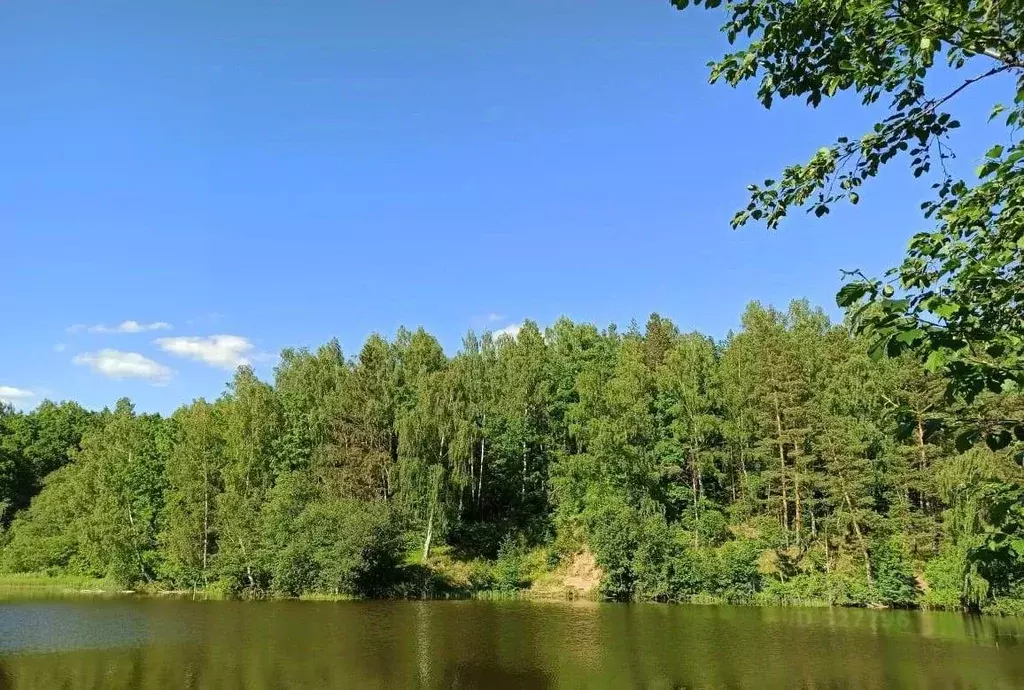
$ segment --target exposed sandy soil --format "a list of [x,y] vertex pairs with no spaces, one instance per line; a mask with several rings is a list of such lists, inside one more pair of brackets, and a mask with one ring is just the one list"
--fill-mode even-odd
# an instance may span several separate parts
[[536,596],[578,597],[584,598],[596,595],[604,573],[597,564],[592,553],[588,550],[584,550],[566,559],[551,573],[535,582],[530,592]]

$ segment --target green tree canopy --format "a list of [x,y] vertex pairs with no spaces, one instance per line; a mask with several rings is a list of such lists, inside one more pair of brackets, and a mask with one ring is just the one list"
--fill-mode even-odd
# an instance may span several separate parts
[[[735,85],[756,80],[758,100],[769,109],[776,99],[803,98],[811,107],[842,93],[855,93],[865,107],[881,102],[888,112],[866,134],[842,137],[820,148],[806,163],[787,166],[779,177],[750,185],[750,203],[733,218],[734,227],[757,220],[774,229],[793,208],[804,207],[823,217],[837,201],[858,202],[863,185],[894,159],[908,160],[914,176],[934,174],[935,199],[922,205],[924,219],[934,227],[913,236],[903,262],[881,279],[858,275],[838,293],[839,305],[853,309],[854,325],[874,338],[876,354],[915,350],[931,370],[945,374],[948,398],[969,403],[983,391],[1019,390],[1024,381],[1024,141],[1015,136],[1024,116],[1024,5],[1014,0],[734,0],[695,0],[694,4],[724,12],[723,30],[737,49],[711,65],[711,80]],[[956,178],[946,164],[953,155],[948,135],[962,124],[948,112],[954,100],[982,81],[996,81],[1006,93],[1002,102],[992,104],[991,118],[1001,125],[985,129],[995,138],[972,182]],[[1020,418],[955,416],[965,446],[984,436],[993,447],[1004,447],[1024,434]],[[672,0],[682,10],[690,0]]]

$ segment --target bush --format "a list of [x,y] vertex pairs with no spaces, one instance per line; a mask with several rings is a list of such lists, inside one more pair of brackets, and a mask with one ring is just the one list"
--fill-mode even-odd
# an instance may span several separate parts
[[804,605],[831,600],[832,591],[829,578],[825,573],[813,571],[803,572],[799,571],[789,577],[781,578],[766,578],[763,585],[763,590],[757,597],[757,602],[779,605]]
[[295,595],[312,592],[327,594],[361,596],[383,592],[393,582],[402,552],[400,534],[386,505],[351,500],[310,501],[294,522],[291,542],[273,558],[271,567],[274,589],[280,593]]
[[717,510],[704,510],[696,524],[696,528],[702,545],[707,545],[718,546],[725,542],[730,536],[728,520],[726,516],[721,512]]
[[988,601],[982,608],[983,613],[994,615],[1013,616],[1024,616],[1024,598],[997,596]]
[[73,465],[56,471],[47,478],[43,491],[34,498],[29,508],[18,514],[6,532],[0,568],[7,572],[46,572],[50,574],[75,574],[101,576],[106,575],[86,560],[81,549],[82,532],[77,521],[80,517],[80,507],[74,499],[75,478],[79,468]]
[[730,602],[739,602],[747,600],[754,596],[761,586],[761,578],[757,568],[757,563],[761,548],[758,542],[744,539],[725,543],[718,551],[720,557],[721,573],[719,584],[719,594]]
[[495,588],[495,583],[494,568],[488,561],[479,559],[471,562],[469,568],[467,579],[470,589],[477,592],[489,590]]
[[875,602],[896,607],[912,607],[917,601],[917,586],[910,563],[905,559],[902,548],[894,538],[884,541],[876,542],[872,547],[870,556],[874,578],[873,591]]
[[[638,512],[619,498],[599,502],[596,507],[589,508],[586,516],[586,525],[588,540],[597,562],[604,572],[601,588],[604,595],[610,598],[625,600],[633,597],[637,578],[633,567],[641,538],[639,533],[644,531],[644,521]],[[654,569],[658,565],[651,562],[650,567]]]
[[966,566],[965,553],[959,549],[948,547],[926,564],[924,571],[924,577],[929,587],[921,597],[921,605],[928,608],[954,610],[964,608],[964,586]]
[[631,579],[628,585],[632,597],[645,600],[667,600],[672,598],[673,581],[677,579],[676,566],[681,549],[678,547],[676,531],[669,527],[660,516],[651,516],[634,526],[634,536],[636,543],[626,569]]
[[498,557],[492,571],[493,583],[492,588],[501,591],[514,591],[529,585],[526,558],[529,549],[523,536],[514,537],[509,533],[502,541],[498,551]]

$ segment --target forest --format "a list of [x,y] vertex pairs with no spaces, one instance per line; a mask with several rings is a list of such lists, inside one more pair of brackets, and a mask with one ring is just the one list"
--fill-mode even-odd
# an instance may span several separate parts
[[167,416],[137,413],[127,398],[102,411],[88,411],[73,402],[45,402],[32,411],[0,410],[0,568],[5,572],[104,577],[130,588],[199,591],[227,596],[463,596],[528,591],[535,580],[584,553],[599,566],[599,596],[621,600],[910,607],[1024,613],[1024,525],[1019,437],[971,444],[944,423],[949,419],[1021,419],[1024,399],[1015,388],[980,391],[969,403],[952,401],[943,373],[908,353],[884,358],[847,324],[832,324],[823,310],[796,300],[785,311],[753,302],[741,316],[741,327],[721,340],[681,330],[659,314],[623,330],[562,319],[545,329],[528,320],[516,335],[468,334],[453,357],[427,331],[400,329],[392,340],[375,334],[349,358],[335,340],[317,349],[284,349],[269,383],[242,366],[217,401],[198,399]]

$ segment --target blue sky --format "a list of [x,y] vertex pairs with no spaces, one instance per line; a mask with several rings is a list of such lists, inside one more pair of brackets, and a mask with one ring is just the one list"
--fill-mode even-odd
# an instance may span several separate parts
[[[917,210],[928,189],[900,165],[866,189],[859,207],[838,209],[824,221],[796,215],[777,234],[753,227],[735,233],[727,225],[749,182],[766,178],[841,134],[859,135],[872,117],[846,98],[812,111],[796,101],[763,111],[747,90],[708,85],[706,63],[725,50],[716,12],[675,12],[666,0],[521,0],[505,3],[334,0],[219,2],[60,2],[16,0],[0,6],[0,131],[4,163],[0,168],[0,393],[29,408],[44,396],[100,407],[128,394],[141,409],[166,412],[196,396],[217,396],[241,358],[271,376],[275,353],[285,346],[315,346],[336,335],[352,355],[370,332],[423,325],[453,352],[466,329],[498,329],[532,318],[544,326],[563,314],[577,320],[625,324],[657,310],[683,327],[723,336],[752,298],[782,305],[797,296],[833,308],[841,267],[878,272],[898,261],[909,235],[923,226]],[[968,94],[960,104],[964,121],[982,120],[992,94]],[[968,166],[984,148],[965,133],[961,156]]]

